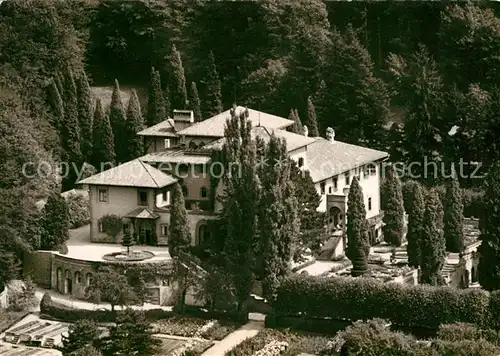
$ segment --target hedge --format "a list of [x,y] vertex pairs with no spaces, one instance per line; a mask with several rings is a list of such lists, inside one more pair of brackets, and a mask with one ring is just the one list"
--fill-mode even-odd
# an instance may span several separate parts
[[457,322],[480,324],[488,324],[490,320],[489,313],[493,306],[496,313],[500,313],[500,298],[493,299],[497,302],[490,305],[489,293],[474,289],[463,290],[446,287],[436,287],[419,285],[415,286],[395,283],[383,283],[377,280],[364,278],[320,277],[297,275],[293,275],[283,281],[278,290],[277,298],[273,305],[276,320],[284,316],[300,316],[310,318],[329,318],[339,320],[353,321],[380,318],[388,320],[394,324],[407,327],[414,327],[436,329],[442,324],[447,324]]

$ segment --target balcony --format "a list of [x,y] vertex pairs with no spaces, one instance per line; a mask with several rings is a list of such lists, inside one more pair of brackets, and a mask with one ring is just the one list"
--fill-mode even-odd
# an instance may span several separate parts
[[213,205],[211,201],[212,200],[185,200],[185,204],[186,210],[192,210],[197,211],[195,210],[206,211],[212,211],[213,209]]

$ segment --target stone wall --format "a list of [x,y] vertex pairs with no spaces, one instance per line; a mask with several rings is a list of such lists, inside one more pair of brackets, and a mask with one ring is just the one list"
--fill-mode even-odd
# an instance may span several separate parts
[[27,253],[24,255],[23,266],[23,274],[25,277],[29,276],[33,282],[40,286],[44,288],[50,289],[52,284],[51,279],[51,274],[52,262],[54,255],[53,251],[36,251],[32,253]]
[[88,261],[78,260],[59,255],[54,255],[51,271],[51,289],[62,294],[68,294],[78,299],[85,299],[85,289],[89,286],[94,274],[95,274],[93,263]]

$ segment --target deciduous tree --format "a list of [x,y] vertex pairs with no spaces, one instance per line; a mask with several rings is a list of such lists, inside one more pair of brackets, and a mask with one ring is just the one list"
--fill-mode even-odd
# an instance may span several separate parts
[[100,269],[95,275],[89,287],[87,287],[86,296],[97,303],[104,302],[110,303],[112,312],[116,305],[123,306],[129,304],[134,298],[134,294],[132,288],[131,288],[125,275],[117,272],[115,268],[106,266]]
[[353,265],[351,274],[355,277],[365,274],[368,268],[367,261],[369,250],[368,230],[367,226],[365,205],[364,204],[363,192],[357,177],[355,176],[352,181],[348,195],[347,210],[347,245],[346,256],[352,261]]
[[421,282],[425,284],[438,285],[439,280],[446,256],[446,242],[443,233],[443,210],[441,202],[436,191],[433,188],[428,194],[425,200],[424,227],[424,231],[423,238],[420,242],[420,265],[422,273]]
[[178,252],[188,247],[191,241],[191,235],[188,224],[188,217],[183,194],[182,189],[179,183],[176,183],[172,192],[172,203],[170,209],[169,240],[168,241],[170,254],[174,256],[178,254]]

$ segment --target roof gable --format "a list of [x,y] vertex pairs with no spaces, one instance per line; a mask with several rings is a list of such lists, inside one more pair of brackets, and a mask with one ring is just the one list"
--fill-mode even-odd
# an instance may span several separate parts
[[117,186],[132,187],[155,188],[161,188],[175,183],[177,179],[169,175],[164,173],[148,164],[137,159],[131,161],[92,176],[78,182],[78,184],[98,185]]
[[172,124],[171,120],[166,120],[164,121],[159,123],[155,125],[138,132],[137,135],[142,136],[149,136],[170,137],[176,137],[175,129],[174,124]]
[[[178,135],[191,136],[220,137],[224,137],[224,131],[227,119],[231,117],[230,109],[203,121],[195,124],[185,129],[178,132]],[[293,121],[277,116],[251,109],[248,108],[248,114],[249,112],[248,120],[251,121],[253,126],[263,126],[272,129],[281,129],[293,125]],[[236,112],[238,115],[246,110],[247,108],[241,106],[236,106]]]

